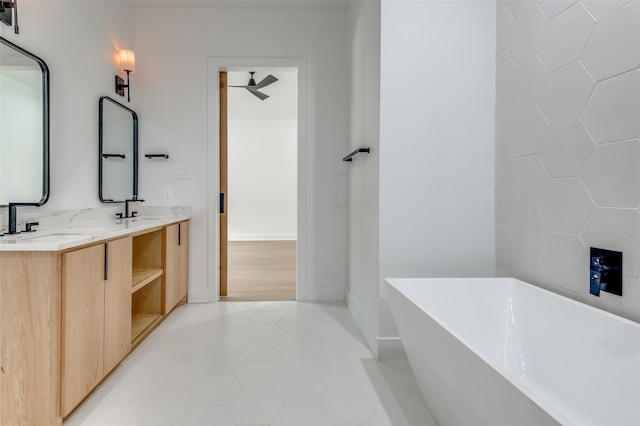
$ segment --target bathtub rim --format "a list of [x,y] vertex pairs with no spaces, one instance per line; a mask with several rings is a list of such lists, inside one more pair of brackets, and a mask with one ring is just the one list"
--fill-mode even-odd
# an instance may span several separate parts
[[[502,282],[510,289],[514,284],[523,285],[534,291],[539,291],[553,297],[559,298],[579,307],[610,318],[635,328],[640,328],[640,324],[631,320],[587,304],[513,277],[448,277],[442,278],[435,277],[431,278],[386,278],[385,282],[388,289],[392,289],[435,322],[471,351],[485,364],[507,380],[533,403],[563,425],[574,425],[575,423],[564,415],[559,409],[554,407],[547,399],[524,384],[518,376],[494,364],[474,345],[456,331],[452,330],[442,319],[427,312],[424,308],[414,301],[401,289],[402,283],[447,281],[452,282],[458,281],[483,282],[495,281]],[[391,313],[395,316],[393,309]],[[399,329],[399,334],[403,332]]]

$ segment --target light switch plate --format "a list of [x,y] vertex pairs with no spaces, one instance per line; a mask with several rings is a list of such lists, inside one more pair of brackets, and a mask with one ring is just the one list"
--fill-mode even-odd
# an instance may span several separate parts
[[174,167],[173,170],[173,178],[176,179],[190,179],[191,177],[190,169],[187,167],[181,166],[179,167]]
[[172,191],[169,189],[165,189],[163,195],[163,200],[165,203],[169,203],[173,202],[173,198]]

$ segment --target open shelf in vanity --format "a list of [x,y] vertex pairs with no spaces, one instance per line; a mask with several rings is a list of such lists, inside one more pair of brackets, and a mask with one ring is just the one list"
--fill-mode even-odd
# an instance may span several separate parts
[[162,277],[164,273],[163,266],[163,234],[161,229],[132,237],[133,238],[132,263],[132,272],[131,341],[133,348],[153,329],[155,324],[162,320]]

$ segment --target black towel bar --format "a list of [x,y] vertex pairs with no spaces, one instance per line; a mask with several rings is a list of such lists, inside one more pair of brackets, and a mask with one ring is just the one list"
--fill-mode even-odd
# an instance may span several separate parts
[[370,148],[359,148],[351,153],[345,157],[343,159],[344,162],[351,162],[353,157],[359,153],[368,153],[370,152]]

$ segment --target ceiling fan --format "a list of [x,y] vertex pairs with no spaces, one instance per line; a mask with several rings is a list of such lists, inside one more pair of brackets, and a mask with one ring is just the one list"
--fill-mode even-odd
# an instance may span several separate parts
[[256,84],[254,77],[255,72],[249,72],[250,78],[246,86],[228,86],[231,87],[244,88],[257,97],[261,100],[264,100],[270,96],[263,93],[258,90],[272,84],[278,80],[277,78],[270,74],[258,83]]

